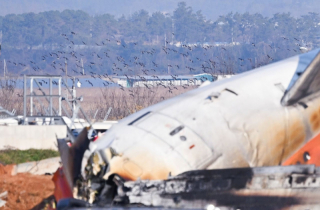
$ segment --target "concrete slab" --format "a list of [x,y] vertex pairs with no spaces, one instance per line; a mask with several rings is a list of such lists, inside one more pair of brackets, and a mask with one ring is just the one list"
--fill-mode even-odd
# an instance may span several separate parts
[[42,126],[38,125],[20,125],[18,126],[0,126],[0,150],[8,148],[13,148],[23,150],[32,149],[30,148],[37,149],[49,149],[58,150],[57,146],[56,137],[61,138],[66,138],[67,134],[67,127],[64,125],[50,125],[46,126],[46,125]]
[[60,165],[60,157],[54,157],[56,158],[51,158],[39,161],[23,163],[22,164],[18,164],[14,166],[11,174],[14,175],[18,174],[19,173],[29,173],[39,175],[43,175],[47,173],[52,173],[56,172],[56,171]]

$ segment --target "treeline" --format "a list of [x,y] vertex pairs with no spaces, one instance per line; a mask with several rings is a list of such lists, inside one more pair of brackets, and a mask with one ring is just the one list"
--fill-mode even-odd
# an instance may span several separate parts
[[8,65],[15,73],[62,73],[64,63],[67,59],[74,71],[69,74],[76,74],[80,72],[80,58],[82,58],[85,67],[97,73],[124,75],[141,74],[147,70],[160,74],[171,73],[181,74],[190,72],[195,73],[207,72],[214,73],[219,73],[241,72],[300,53],[301,48],[313,49],[319,46],[320,18],[318,13],[310,13],[299,18],[292,17],[290,13],[276,14],[270,19],[259,14],[246,14],[230,13],[220,17],[216,20],[209,20],[199,11],[194,11],[183,2],[179,2],[172,15],[159,12],[149,14],[145,9],[128,16],[123,16],[118,19],[109,14],[92,16],[82,11],[66,10],[62,12],[55,11],[43,12],[38,14],[30,13],[19,15],[7,15],[0,18],[0,29],[2,33],[2,49],[1,62],[3,58],[10,61]]
[[74,42],[81,45],[83,41],[93,44],[103,41],[109,37],[123,38],[127,41],[137,42],[162,43],[166,37],[167,41],[172,42],[194,43],[201,42],[232,42],[249,43],[253,42],[257,43],[261,42],[274,43],[283,36],[293,40],[294,36],[295,37],[306,42],[317,42],[320,25],[320,16],[316,13],[310,13],[297,19],[291,16],[290,13],[276,14],[271,18],[266,18],[259,14],[237,14],[230,13],[224,16],[220,16],[217,20],[207,20],[199,10],[195,12],[183,2],[180,2],[173,14],[164,14],[160,12],[156,12],[151,14],[144,10],[137,12],[130,16],[123,16],[117,19],[113,16],[108,14],[100,15],[93,17],[83,11],[79,11],[66,10],[62,12],[55,11],[43,12],[38,14],[30,13],[19,15],[14,15],[0,16],[0,26],[3,36],[2,41],[4,45],[16,47],[30,47],[42,44],[60,44],[63,40],[62,34],[69,34],[72,30],[78,35]]

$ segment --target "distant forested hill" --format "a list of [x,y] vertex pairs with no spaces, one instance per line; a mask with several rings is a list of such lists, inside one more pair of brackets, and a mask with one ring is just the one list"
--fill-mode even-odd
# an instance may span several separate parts
[[288,13],[278,13],[269,17],[258,13],[228,13],[208,22],[203,13],[194,9],[183,1],[174,6],[174,11],[168,15],[160,12],[151,12],[147,10],[140,10],[129,15],[118,17],[107,13],[93,16],[82,10],[49,11],[38,13],[13,14],[0,17],[0,42],[2,46],[2,53],[0,57],[0,69],[3,65],[1,60],[6,59],[8,68],[16,74],[27,73],[43,73],[42,70],[51,74],[63,73],[66,61],[70,70],[69,74],[80,74],[82,63],[86,69],[94,73],[103,73],[119,75],[154,74],[165,74],[169,72],[175,74],[218,73],[242,72],[301,53],[301,49],[306,48],[311,49],[320,47],[320,17],[318,13],[309,12],[303,16],[295,17]]
[[[56,10],[62,11],[66,9],[77,10],[82,10],[92,15],[109,13],[119,18],[122,14],[129,15],[142,9],[152,13],[156,11],[167,12],[172,13],[180,0],[163,0],[159,1],[149,0],[49,0],[0,0],[0,15],[3,16],[11,13],[18,14],[30,12],[34,12],[36,13],[45,11]],[[185,0],[186,3],[194,9],[194,11],[202,10],[202,12],[207,19],[215,19],[230,12],[246,13],[245,12],[262,14],[264,16],[271,16],[276,13],[286,13],[290,12],[292,16],[297,17],[308,13],[309,12],[316,12],[320,11],[320,7],[319,0],[236,0]]]

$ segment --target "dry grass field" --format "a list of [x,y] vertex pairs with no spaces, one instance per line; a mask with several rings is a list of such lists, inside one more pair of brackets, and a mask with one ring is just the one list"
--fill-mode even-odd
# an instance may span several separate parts
[[[83,96],[83,101],[80,103],[82,108],[89,119],[93,120],[95,113],[97,112],[95,119],[96,121],[103,120],[110,106],[112,110],[109,116],[108,120],[116,120],[121,119],[139,110],[190,90],[196,88],[196,86],[190,86],[186,88],[177,86],[177,89],[169,89],[164,87],[148,88],[143,87],[127,88],[122,89],[118,88],[99,88],[95,87],[91,88],[77,88],[76,91],[77,97]],[[10,111],[15,109],[17,115],[23,115],[23,90],[15,87],[13,82],[0,80],[0,105]],[[46,98],[33,98],[33,114],[42,115],[46,114],[49,103]],[[66,108],[62,110],[62,115],[71,116],[71,108],[64,99],[61,104]],[[62,93],[65,98],[71,99],[70,93],[63,87]],[[58,97],[53,100],[53,106],[57,111],[58,107]],[[27,103],[27,110],[29,115],[30,105],[30,101],[28,98]],[[35,94],[42,95],[42,91],[35,89]],[[58,93],[58,90],[56,87],[53,91],[54,95]],[[49,91],[47,88],[42,90],[48,95]],[[83,117],[80,112],[78,116]]]

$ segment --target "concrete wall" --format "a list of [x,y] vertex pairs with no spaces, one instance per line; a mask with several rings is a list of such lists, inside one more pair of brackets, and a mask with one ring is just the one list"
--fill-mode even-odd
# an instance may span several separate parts
[[16,149],[25,150],[32,148],[37,149],[49,149],[58,150],[57,145],[56,134],[58,138],[65,138],[67,134],[67,130],[66,126],[62,125],[39,126],[37,125],[21,125],[17,126],[0,126],[0,150],[6,149],[7,147],[11,147]]

